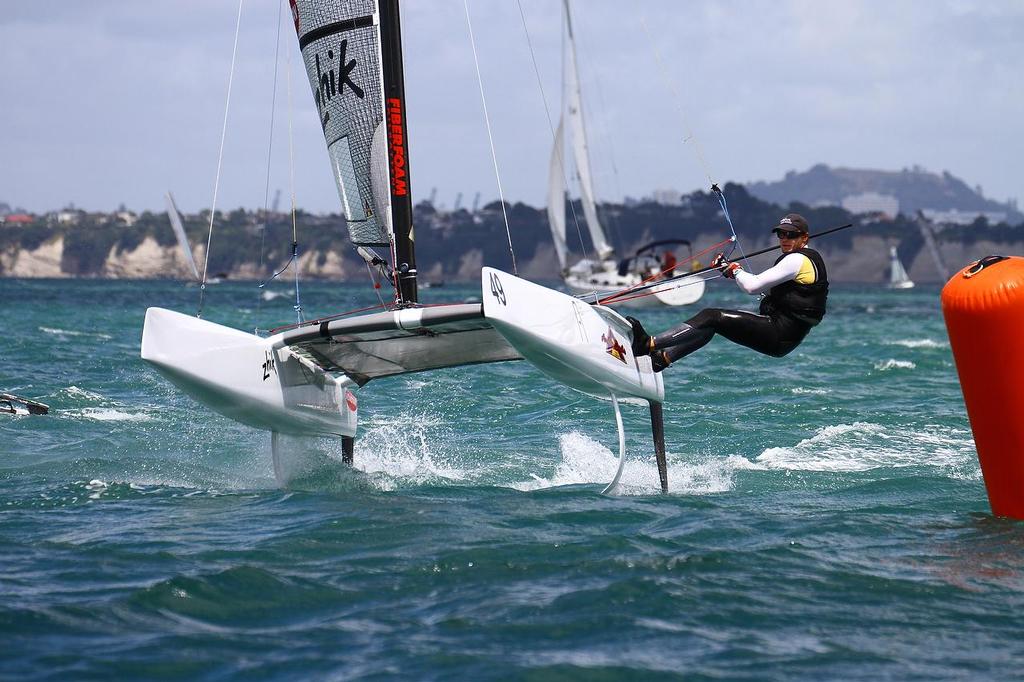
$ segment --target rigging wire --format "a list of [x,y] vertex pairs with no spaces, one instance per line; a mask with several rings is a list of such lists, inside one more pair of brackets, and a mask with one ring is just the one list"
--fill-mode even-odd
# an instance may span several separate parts
[[464,0],[464,6],[477,76],[488,136],[502,211],[508,239],[508,244],[513,266],[513,274],[518,275],[518,273],[509,224],[501,182],[499,170],[485,95],[476,46],[468,4],[468,0]]
[[688,123],[688,119],[681,105],[682,99],[675,82],[671,77],[665,64],[657,44],[648,27],[645,15],[640,13],[640,22],[648,43],[652,48],[659,71],[667,87],[673,96],[673,103],[684,129],[686,136],[682,139],[683,145],[691,141],[699,162],[710,186],[717,184],[713,178],[713,173],[706,159],[701,145]]
[[213,198],[210,214],[210,220],[203,273],[200,289],[200,298],[196,317],[201,318],[203,309],[205,294],[211,245],[221,173],[227,125],[236,61],[237,51],[244,0],[239,0],[228,85],[227,90],[220,145]]
[[[273,79],[270,118],[270,124],[268,134],[268,146],[266,168],[265,189],[263,207],[263,222],[260,232],[260,242],[258,268],[258,272],[262,273],[264,261],[266,236],[268,226],[269,208],[269,189],[271,174],[272,154],[273,148],[277,93],[278,74],[280,63],[279,57],[281,40],[281,30],[283,3],[278,3],[277,29],[275,43],[274,75]],[[260,291],[257,297],[257,313],[261,312],[263,296]],[[262,289],[262,284],[257,288]]]
[[[551,115],[549,105],[543,85],[531,38],[521,0],[517,0],[523,27],[530,53],[553,143],[557,141],[557,136]],[[585,259],[589,258],[588,251],[584,242],[577,212],[573,201],[568,201],[569,207]],[[556,150],[559,168],[565,187],[569,187],[563,147],[559,146]],[[562,35],[563,45],[561,51],[564,55],[564,31],[560,31]],[[563,66],[563,80],[564,78],[564,64]]]
[[295,183],[295,169],[293,131],[294,110],[292,88],[292,70],[291,57],[293,48],[289,47],[286,56],[286,77],[288,109],[289,168],[289,177],[291,201],[291,210],[293,245],[292,258],[295,262],[294,273],[295,295],[295,303],[294,308],[299,323],[303,322],[303,314],[300,297],[297,227],[297,213]]
[[691,142],[697,158],[711,187],[711,191],[716,195],[733,238],[733,245],[729,255],[739,247],[742,261],[746,261],[747,257],[744,253],[737,234],[729,211],[724,192],[720,189],[704,153],[703,148],[689,123],[688,118],[681,104],[682,98],[676,82],[671,76],[663,59],[658,45],[650,31],[644,14],[640,14],[640,21],[642,28],[653,51],[662,78],[672,95],[673,103],[685,133],[683,144]]
[[[288,151],[289,193],[291,197],[292,237],[292,254],[281,268],[271,273],[269,277],[258,285],[258,289],[262,289],[275,280],[294,263],[295,285],[295,302],[293,306],[298,322],[302,324],[302,300],[299,294],[299,233],[295,193],[295,144],[293,132],[293,125],[295,109],[292,93],[292,49],[290,44],[286,52],[286,62],[285,81],[287,89],[288,113]],[[267,166],[267,192],[269,195],[269,176],[270,170]],[[279,37],[281,29],[281,16],[279,12],[278,21]],[[276,94],[276,70],[274,69],[274,90]],[[262,251],[260,255],[262,264]]]
[[[684,273],[680,275],[666,276],[669,271],[677,269],[673,266],[654,273],[641,281],[627,288],[616,292],[612,292],[598,299],[597,303],[604,305],[614,304],[636,299],[662,292],[696,285],[696,284],[723,276],[715,272],[707,276],[703,276],[707,271],[700,273]],[[692,255],[691,260],[698,259],[702,256],[735,241],[731,236]],[[663,284],[669,284],[675,282],[674,286],[662,287]],[[664,278],[664,282],[655,281]]]

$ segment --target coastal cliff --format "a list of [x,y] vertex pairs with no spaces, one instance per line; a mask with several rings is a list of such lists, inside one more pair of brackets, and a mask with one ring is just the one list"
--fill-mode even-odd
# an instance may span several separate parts
[[[74,225],[37,224],[0,227],[0,276],[20,278],[192,279],[192,275],[164,215],[144,213],[133,225],[108,224],[89,216]],[[912,279],[920,283],[945,281],[924,241],[919,223],[903,216],[853,216],[838,207],[812,208],[798,203],[782,208],[754,198],[738,185],[727,185],[726,191],[743,251],[750,252],[777,244],[769,232],[780,216],[792,210],[807,216],[813,232],[852,222],[856,227],[811,242],[825,256],[833,282],[880,283],[888,279],[889,247],[895,246]],[[475,282],[483,264],[511,270],[508,237],[503,216],[507,215],[519,273],[531,279],[557,280],[559,270],[549,232],[546,211],[519,204],[505,206],[494,203],[478,211],[439,212],[426,203],[416,206],[417,264],[422,282]],[[217,213],[209,263],[206,258],[209,213],[186,217],[185,225],[200,272],[237,279],[261,279],[283,266],[291,255],[291,217],[239,211]],[[646,243],[663,239],[688,239],[695,253],[730,237],[716,197],[698,191],[672,207],[651,202],[632,206],[602,205],[601,220],[624,256]],[[363,279],[367,268],[351,247],[341,215],[316,216],[299,212],[297,219],[299,239],[298,271],[303,278],[334,280]],[[990,226],[982,218],[974,225],[947,228],[936,233],[937,246],[950,271],[991,253],[1024,254],[1024,229],[1003,225]],[[578,206],[567,214],[570,235],[588,235]],[[768,253],[751,263],[751,269],[762,270],[774,260]],[[680,262],[687,262],[687,246],[673,247]],[[569,262],[582,257],[584,249],[577,247]],[[706,264],[713,254],[708,252],[699,259]]]

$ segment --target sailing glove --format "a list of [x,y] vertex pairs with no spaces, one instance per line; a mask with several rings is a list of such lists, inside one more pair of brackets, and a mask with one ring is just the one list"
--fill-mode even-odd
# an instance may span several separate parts
[[739,263],[727,261],[724,254],[720,253],[716,255],[712,261],[711,266],[718,268],[723,276],[730,279],[734,279],[736,275],[736,272],[742,269]]

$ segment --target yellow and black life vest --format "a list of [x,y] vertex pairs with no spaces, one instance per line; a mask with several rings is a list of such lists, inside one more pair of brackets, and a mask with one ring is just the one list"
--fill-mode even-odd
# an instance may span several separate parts
[[[814,269],[814,279],[812,283],[800,283],[794,280],[788,281],[771,288],[768,294],[761,300],[760,312],[765,315],[782,314],[811,326],[817,325],[825,315],[828,290],[827,271],[821,255],[813,249],[801,248],[790,252],[802,254],[807,257]],[[778,264],[787,254],[783,254],[774,262]]]

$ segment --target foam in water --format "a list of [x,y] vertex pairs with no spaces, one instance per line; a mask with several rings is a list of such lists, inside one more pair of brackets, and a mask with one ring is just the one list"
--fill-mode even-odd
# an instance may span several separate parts
[[136,413],[126,412],[112,408],[87,408],[77,411],[71,411],[66,413],[69,417],[76,418],[89,419],[98,421],[111,422],[123,421],[132,422],[142,422],[151,421],[154,417],[145,413]]
[[925,338],[926,339],[901,339],[886,341],[884,345],[900,346],[913,349],[920,348],[938,349],[939,348],[949,348],[949,343],[937,341]]
[[[570,485],[595,484],[603,486],[613,479],[618,465],[617,454],[588,436],[575,431],[559,436],[561,458],[550,478],[536,475],[529,481],[514,483],[510,487],[523,491]],[[733,475],[737,467],[737,460],[747,462],[743,458],[713,459],[701,462],[682,462],[670,453],[668,459],[669,492],[673,494],[700,495],[727,491],[734,487]],[[620,482],[612,492],[622,496],[656,494],[660,492],[660,481],[652,452],[642,458],[631,457],[628,446]]]
[[895,369],[916,369],[916,363],[910,361],[893,359],[889,359],[883,362],[876,362],[874,366],[877,371],[887,371]]
[[371,475],[379,488],[389,490],[395,487],[397,478],[416,484],[435,483],[443,481],[464,481],[470,474],[456,462],[443,447],[455,440],[446,422],[435,415],[416,414],[399,416],[394,418],[370,420],[364,423],[360,437],[356,440],[355,468]]
[[68,397],[93,401],[101,401],[105,399],[102,395],[81,388],[74,385],[72,385],[61,391]]
[[112,336],[104,333],[69,330],[40,326],[39,331],[52,335],[59,336],[88,337],[103,340],[112,340]]
[[897,468],[915,466],[927,466],[960,471],[973,460],[972,441],[969,433],[937,427],[918,430],[861,422],[824,427],[808,439],[799,441],[795,446],[769,448],[756,458],[756,464],[772,469],[832,472],[856,472],[882,468]]

